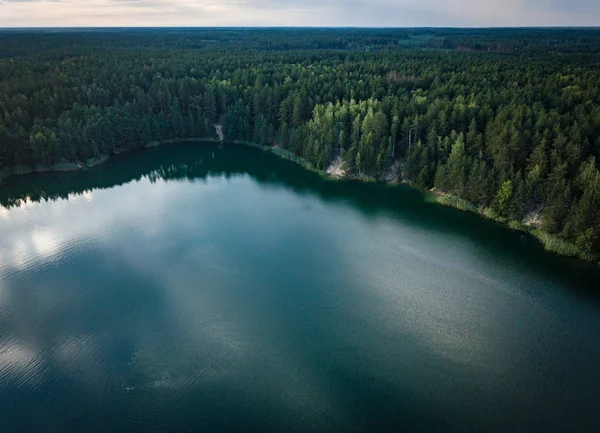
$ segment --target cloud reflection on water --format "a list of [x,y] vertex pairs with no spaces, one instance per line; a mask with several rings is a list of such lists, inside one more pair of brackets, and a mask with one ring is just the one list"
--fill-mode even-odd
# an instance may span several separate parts
[[[269,327],[254,328],[257,320],[238,323],[237,318],[246,316],[242,306],[220,298],[218,287],[203,287],[203,276],[209,274],[212,281],[228,284],[236,268],[235,257],[204,239],[211,224],[202,213],[185,211],[190,190],[174,183],[151,184],[144,181],[121,187],[118,193],[98,190],[92,194],[94,206],[81,206],[78,200],[60,201],[13,209],[9,236],[2,241],[3,272],[12,277],[6,281],[9,307],[13,316],[31,316],[38,323],[47,323],[51,326],[41,333],[19,319],[0,322],[3,328],[22,343],[16,347],[0,342],[0,351],[11,355],[0,361],[7,365],[14,360],[30,377],[39,374],[40,368],[26,370],[33,361],[46,372],[63,368],[65,376],[92,391],[102,379],[121,384],[123,392],[173,389],[178,393],[210,386],[216,387],[217,392],[247,392],[257,380],[265,386],[244,397],[249,406],[256,397],[280,412],[296,412],[299,418],[342,412],[333,395],[325,396],[318,379],[312,378],[308,367],[269,338]],[[100,295],[89,290],[113,280],[119,288],[122,269],[132,269],[154,283],[139,290],[158,290],[161,302],[151,316],[131,315],[122,317],[102,307],[100,296],[113,297],[110,292]],[[98,263],[98,273],[80,284],[72,284],[73,264],[59,260],[50,270],[40,272],[39,267],[62,255],[94,256],[109,248],[112,256],[107,263]],[[130,350],[130,378],[124,371],[114,372],[104,361],[114,342],[124,338]],[[227,186],[222,182],[208,182],[200,188],[194,188],[194,204],[216,194],[222,194]],[[244,208],[252,215],[253,209],[242,192],[234,201],[232,223],[244,216]],[[176,238],[183,232],[189,233],[193,248],[167,242]],[[107,323],[115,322],[113,329],[102,329],[85,313],[102,316]],[[243,285],[253,283],[247,279],[254,273],[243,262],[238,266],[245,271]],[[42,338],[47,340],[42,349],[24,349]],[[228,391],[223,388],[249,379],[247,386]],[[257,189],[248,179],[232,179],[248,188]],[[267,367],[263,376],[251,378],[261,365]],[[39,279],[52,283],[43,288],[34,286]],[[54,300],[40,301],[50,290]],[[176,214],[165,215],[165,209],[175,210]],[[254,284],[261,279],[261,275],[254,275]],[[118,238],[120,242],[118,250],[113,248]],[[182,257],[176,250],[186,248]],[[90,242],[81,242],[81,238],[90,238]],[[60,320],[65,313],[69,321]]]

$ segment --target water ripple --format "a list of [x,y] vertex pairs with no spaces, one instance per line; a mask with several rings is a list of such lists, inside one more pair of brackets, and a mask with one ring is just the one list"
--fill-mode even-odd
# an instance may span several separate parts
[[0,384],[9,385],[16,388],[34,388],[39,385],[42,380],[42,374],[43,361],[39,352],[25,343],[14,339],[0,341]]

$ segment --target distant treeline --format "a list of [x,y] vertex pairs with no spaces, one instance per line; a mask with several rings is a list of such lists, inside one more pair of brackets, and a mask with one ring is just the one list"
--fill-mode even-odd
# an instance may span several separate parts
[[543,230],[562,236],[590,254],[600,251],[600,77],[600,33],[596,30],[552,29],[449,30],[445,29],[107,29],[96,31],[0,31],[0,162],[4,168],[84,161],[117,151],[140,147],[153,140],[213,136],[215,123],[222,124],[226,138],[279,146],[293,152],[320,168],[326,168],[336,156],[342,158],[346,171],[357,176],[384,177],[400,165],[401,176],[424,188],[433,187],[494,211],[497,215],[519,221],[539,213]]

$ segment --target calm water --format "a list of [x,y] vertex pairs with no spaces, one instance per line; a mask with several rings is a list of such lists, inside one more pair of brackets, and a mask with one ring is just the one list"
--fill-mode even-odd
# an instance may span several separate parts
[[593,266],[550,255],[533,240],[467,214],[435,205],[425,194],[408,188],[366,184],[327,182],[269,154],[245,147],[185,144],[125,155],[87,172],[37,175],[14,178],[0,187],[0,299],[0,432],[9,432],[406,431],[555,431],[598,432],[600,425],[600,272]]

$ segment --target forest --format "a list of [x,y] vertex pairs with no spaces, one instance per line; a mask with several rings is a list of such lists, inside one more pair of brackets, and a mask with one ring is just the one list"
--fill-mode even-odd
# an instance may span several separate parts
[[600,251],[600,37],[598,29],[283,29],[206,28],[200,29],[130,29],[0,30],[0,169],[6,173],[22,167],[51,167],[57,164],[88,163],[110,154],[142,147],[153,141],[215,136],[215,124],[222,125],[225,138],[286,149],[321,171],[338,159],[348,176],[381,179],[395,178],[454,197],[506,220],[529,223],[576,246],[582,256],[595,257]]

